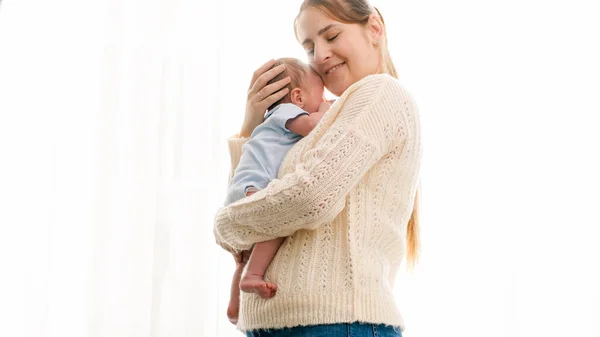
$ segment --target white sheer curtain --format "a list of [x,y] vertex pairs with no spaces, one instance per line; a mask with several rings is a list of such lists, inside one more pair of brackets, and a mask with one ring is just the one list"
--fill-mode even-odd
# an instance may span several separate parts
[[[292,23],[300,1],[109,0],[104,2],[76,0],[4,0],[0,5],[0,208],[0,336],[55,337],[238,336],[225,317],[233,260],[213,243],[211,219],[223,200],[229,165],[225,140],[239,129],[243,115],[245,94],[252,71],[269,58],[285,56],[305,57],[293,37]],[[590,1],[574,1],[568,5],[529,0],[493,4],[476,1],[391,2],[374,0],[387,21],[392,52],[402,80],[420,106],[425,151],[422,172],[422,259],[415,273],[400,272],[395,292],[407,324],[406,336],[600,336],[600,269],[597,262],[600,219],[597,212],[600,167],[598,131],[600,60],[595,34],[600,28]]]
[[[14,293],[9,284],[1,290],[19,307],[0,320],[0,335],[14,335],[13,329],[27,336],[226,336],[237,334],[226,320],[227,286],[234,262],[215,245],[212,235],[212,219],[223,200],[228,167],[225,138],[239,126],[243,115],[244,91],[237,88],[236,106],[224,114],[223,104],[234,94],[223,81],[223,35],[213,30],[225,16],[219,2],[175,1],[113,1],[96,3],[75,1],[41,2],[9,2],[2,4],[3,69],[15,83],[3,82],[3,108],[3,116],[18,123],[19,129],[6,122],[5,147],[21,160],[4,177],[19,197],[8,218],[17,220],[19,240],[8,239],[5,258],[16,267],[15,283],[22,292]],[[248,84],[251,73],[248,69],[234,80]],[[245,53],[236,53],[239,61]]]

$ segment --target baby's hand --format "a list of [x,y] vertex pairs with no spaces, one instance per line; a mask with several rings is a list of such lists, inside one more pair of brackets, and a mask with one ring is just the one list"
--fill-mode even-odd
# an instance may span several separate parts
[[324,102],[323,102],[319,105],[317,113],[318,112],[324,112],[328,111],[333,102],[331,101],[326,101]]

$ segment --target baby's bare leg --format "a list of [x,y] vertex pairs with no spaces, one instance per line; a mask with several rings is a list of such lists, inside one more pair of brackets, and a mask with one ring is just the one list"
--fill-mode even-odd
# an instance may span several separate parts
[[[254,292],[254,289],[262,289],[266,288],[270,294],[269,298],[273,296],[276,290],[276,285],[270,283],[268,284],[262,280],[262,276],[260,278],[261,283],[257,284],[256,285],[251,276],[250,280],[242,286],[241,283],[241,278],[244,268],[249,260],[250,256],[248,251],[244,251],[242,254],[242,260],[237,262],[236,269],[233,276],[230,292],[230,299],[227,311],[227,315],[231,323],[237,324],[239,315],[240,293],[241,288],[247,289]],[[251,186],[245,196],[251,195],[260,190]],[[256,268],[261,269],[260,264],[252,268],[253,273],[260,272],[260,270],[255,270]],[[281,243],[280,243],[268,261],[272,260],[272,259]],[[263,275],[268,266],[268,262],[261,274]],[[262,250],[259,243],[254,246],[259,246],[259,250]],[[264,291],[256,291],[260,294]]]
[[240,282],[244,267],[245,267],[249,259],[250,255],[250,251],[245,251],[241,253],[241,259],[236,261],[236,269],[234,273],[230,290],[230,299],[227,311],[227,315],[231,323],[237,324],[239,314],[240,294]]
[[275,239],[255,244],[249,259],[246,271],[240,283],[240,289],[245,292],[251,293],[255,293],[264,298],[270,298],[274,296],[277,290],[276,284],[264,281],[264,275],[268,267],[285,238],[277,238]]
[[[264,298],[269,298],[274,296],[277,290],[276,284],[264,281],[264,275],[268,267],[284,240],[284,238],[278,238],[272,240],[255,244],[249,259],[246,273],[240,283],[240,288],[242,291],[251,293],[253,292]],[[246,196],[249,196],[257,192],[259,189],[252,186],[248,188]]]
[[235,272],[234,273],[231,285],[230,294],[230,299],[229,304],[227,310],[227,314],[229,321],[233,324],[237,324],[239,314],[240,288],[239,290],[241,277],[245,263],[237,263]]

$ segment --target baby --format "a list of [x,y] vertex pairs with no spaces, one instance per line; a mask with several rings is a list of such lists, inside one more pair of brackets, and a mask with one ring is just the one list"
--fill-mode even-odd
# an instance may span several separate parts
[[[286,86],[289,90],[288,94],[268,108],[264,122],[254,130],[249,141],[243,145],[240,161],[230,182],[225,205],[229,205],[266,187],[271,180],[276,178],[281,163],[288,150],[304,136],[310,133],[331,105],[324,97],[324,85],[318,74],[307,65],[296,59],[290,58],[282,58],[277,60],[273,67],[284,64],[286,69],[268,83],[270,84],[289,76],[292,81]],[[275,295],[278,286],[264,280],[265,272],[285,238],[278,238],[272,240],[255,244],[248,261],[246,273],[241,277],[245,261],[238,263],[232,282],[230,302],[227,313],[231,323],[237,324],[239,308],[239,291],[254,292],[264,298],[269,298]]]

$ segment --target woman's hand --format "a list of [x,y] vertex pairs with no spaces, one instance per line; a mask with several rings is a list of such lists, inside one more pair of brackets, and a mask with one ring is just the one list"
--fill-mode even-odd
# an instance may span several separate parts
[[219,240],[217,240],[217,244],[221,246],[221,247],[232,255],[237,265],[238,264],[245,264],[248,262],[252,248],[249,250],[243,251],[239,251],[239,252],[235,250],[231,247],[226,245],[222,242]]
[[281,89],[291,81],[290,76],[269,85],[266,84],[285,69],[285,65],[280,65],[272,69],[270,69],[276,61],[270,60],[254,72],[248,91],[245,119],[240,133],[240,137],[249,137],[255,128],[264,121],[264,115],[267,108],[274,103],[285,96],[289,91],[287,88]]
[[249,260],[251,252],[251,250],[246,250],[248,251],[243,251],[239,253],[232,253],[233,256],[236,263],[236,265],[241,265],[239,264],[245,265]]

